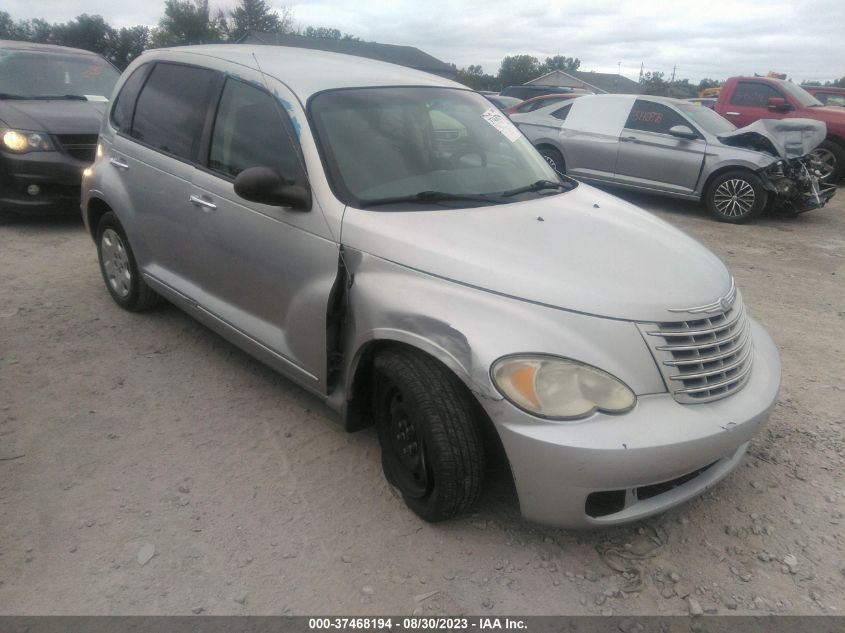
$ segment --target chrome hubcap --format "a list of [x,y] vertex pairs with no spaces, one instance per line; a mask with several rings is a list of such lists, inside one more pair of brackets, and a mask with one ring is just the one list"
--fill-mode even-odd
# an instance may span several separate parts
[[550,166],[557,172],[557,168],[556,163],[550,156],[546,155],[542,156]]
[[753,188],[747,181],[740,179],[731,179],[720,184],[717,188],[714,195],[714,204],[719,213],[725,216],[732,217],[738,217],[749,213],[753,208],[756,199],[756,195]]
[[816,148],[811,154],[818,163],[817,169],[820,171],[820,179],[824,180],[829,178],[833,174],[836,169],[836,156],[830,151],[823,148]]
[[132,280],[127,251],[119,235],[113,229],[106,229],[102,235],[101,246],[101,258],[107,281],[114,293],[121,298],[128,296]]

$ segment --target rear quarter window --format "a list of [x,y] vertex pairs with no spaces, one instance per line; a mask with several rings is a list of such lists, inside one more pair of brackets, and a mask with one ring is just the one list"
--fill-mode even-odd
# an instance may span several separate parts
[[127,134],[130,132],[135,104],[139,93],[150,68],[150,64],[145,64],[134,71],[123,85],[113,105],[111,112],[111,124],[119,131]]

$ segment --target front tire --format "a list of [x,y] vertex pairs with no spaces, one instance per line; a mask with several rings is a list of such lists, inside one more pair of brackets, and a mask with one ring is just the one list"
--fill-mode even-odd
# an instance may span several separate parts
[[835,142],[830,140],[826,140],[810,153],[820,163],[819,170],[821,173],[819,179],[824,182],[834,184],[840,181],[845,173],[845,149]]
[[111,211],[104,214],[97,225],[97,249],[101,272],[107,288],[114,301],[123,309],[134,312],[142,311],[151,308],[160,303],[161,299],[144,281],[139,270],[132,250],[124,230],[116,215]]
[[761,180],[750,171],[734,170],[720,175],[708,186],[705,196],[705,203],[709,211],[717,220],[729,223],[740,224],[748,222],[760,215],[766,207],[768,195]]
[[399,491],[408,507],[424,520],[434,522],[449,519],[467,510],[476,500],[480,492],[484,473],[484,451],[472,397],[461,382],[437,361],[415,350],[388,349],[379,353],[375,359],[374,417],[382,452],[382,465],[388,483]]

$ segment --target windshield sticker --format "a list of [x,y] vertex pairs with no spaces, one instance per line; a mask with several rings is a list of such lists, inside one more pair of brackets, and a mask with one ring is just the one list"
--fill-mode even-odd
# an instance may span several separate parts
[[495,128],[511,142],[513,143],[521,137],[519,130],[512,124],[510,120],[497,109],[495,107],[491,107],[480,116]]

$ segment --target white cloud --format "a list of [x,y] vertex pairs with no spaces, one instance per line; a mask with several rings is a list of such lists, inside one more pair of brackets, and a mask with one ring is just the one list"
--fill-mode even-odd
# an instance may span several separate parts
[[[415,46],[447,62],[463,66],[480,63],[488,73],[495,73],[503,56],[523,52],[542,58],[556,54],[580,57],[583,70],[614,72],[621,61],[623,73],[635,78],[642,62],[647,70],[658,70],[670,74],[676,65],[676,76],[697,81],[706,76],[723,78],[735,74],[764,73],[770,70],[785,72],[796,80],[826,80],[845,76],[845,3],[841,0],[771,0],[765,3],[751,0],[674,0],[631,1],[477,0],[291,0],[295,19],[301,26],[314,25],[334,27],[367,40]],[[42,17],[50,21],[66,21],[81,13],[101,14],[113,25],[156,24],[164,8],[164,0],[141,2],[125,0],[5,0],[3,9],[16,18]],[[213,8],[235,6],[236,0],[210,1]],[[277,10],[285,3],[278,0],[270,0]]]

